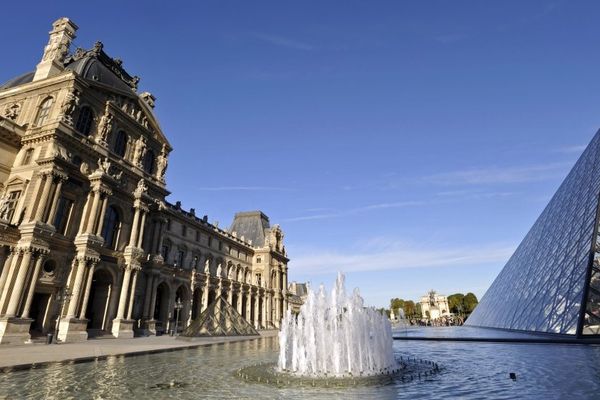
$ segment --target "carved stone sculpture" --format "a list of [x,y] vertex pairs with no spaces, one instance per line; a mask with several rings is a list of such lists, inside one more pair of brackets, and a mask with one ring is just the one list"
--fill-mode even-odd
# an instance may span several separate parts
[[70,125],[73,125],[72,115],[78,105],[80,100],[79,95],[80,95],[79,90],[75,89],[71,92],[67,93],[67,94],[61,106],[61,112],[63,121]]
[[19,103],[14,103],[12,104],[7,106],[4,111],[4,117],[11,120],[16,120],[20,113],[21,109],[21,104]]
[[166,146],[164,143],[160,154],[157,158],[157,164],[156,177],[159,181],[164,182],[165,180],[165,175],[168,165],[167,153]]
[[1,198],[0,196],[0,220],[6,221],[7,219],[10,208],[10,201],[6,192]]
[[109,134],[112,130],[113,122],[113,115],[109,111],[109,102],[107,102],[103,116],[102,116],[98,125],[98,129],[96,138],[96,142],[104,146],[108,145],[107,144],[107,139]]
[[138,198],[142,196],[142,194],[147,192],[148,188],[144,180],[145,179],[140,179],[134,192],[134,196]]
[[133,164],[142,167],[142,162],[144,157],[146,153],[146,139],[144,136],[140,136],[136,141],[135,143],[133,159]]

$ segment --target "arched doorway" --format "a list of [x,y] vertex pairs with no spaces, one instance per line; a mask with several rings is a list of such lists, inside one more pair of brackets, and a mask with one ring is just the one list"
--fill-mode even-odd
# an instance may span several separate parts
[[[180,285],[176,291],[175,298],[175,303],[172,310],[173,324],[177,318],[177,330],[179,331],[185,328],[186,323],[188,319],[189,312],[190,300],[189,293],[187,289],[184,285]],[[175,304],[179,302],[183,305],[179,311],[175,308]]]
[[94,272],[87,305],[86,308],[85,318],[88,320],[87,329],[94,331],[102,331],[107,329],[107,322],[112,319],[108,315],[109,306],[113,283],[112,276],[107,270],[101,269]]
[[157,288],[156,298],[154,310],[153,317],[156,322],[156,328],[157,332],[165,333],[166,332],[169,315],[169,299],[170,291],[168,285],[163,281]]

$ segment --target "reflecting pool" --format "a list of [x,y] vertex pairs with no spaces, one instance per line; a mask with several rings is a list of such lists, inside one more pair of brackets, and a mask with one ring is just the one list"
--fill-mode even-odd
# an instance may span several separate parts
[[[600,346],[577,345],[450,342],[394,341],[394,350],[397,357],[421,358],[439,363],[441,371],[431,376],[402,381],[398,380],[390,385],[341,388],[280,388],[263,384],[244,382],[234,374],[240,367],[260,363],[275,363],[278,356],[277,338],[273,337],[134,357],[115,357],[100,361],[75,364],[57,364],[37,369],[0,374],[0,398],[54,399],[114,399],[118,398],[187,399],[215,398],[300,399],[308,398],[329,399],[390,399],[415,398],[512,399],[527,398],[562,399],[566,398],[589,399],[597,398],[600,391]],[[421,333],[436,334],[435,328],[420,328]],[[508,376],[511,372],[516,374],[515,381]],[[412,329],[411,334],[418,334],[419,330]]]

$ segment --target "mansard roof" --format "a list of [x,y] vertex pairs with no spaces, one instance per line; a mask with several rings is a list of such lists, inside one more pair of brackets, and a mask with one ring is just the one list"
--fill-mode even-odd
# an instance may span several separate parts
[[235,232],[238,237],[244,236],[245,240],[251,240],[254,246],[263,247],[265,243],[266,233],[265,231],[270,228],[269,219],[265,214],[260,211],[252,211],[248,212],[240,212],[235,214],[234,220],[230,228],[230,232]]
[[33,78],[35,74],[35,71],[31,71],[24,74],[18,76],[9,80],[0,86],[0,91],[3,90],[18,86],[23,84],[32,82]]
[[72,70],[85,79],[87,79],[105,84],[114,88],[125,91],[133,91],[137,90],[137,85],[139,81],[139,77],[130,75],[122,66],[122,61],[119,59],[114,59],[110,57],[105,53],[101,42],[96,42],[91,50],[85,50],[81,48],[77,48],[74,54],[66,58],[64,64],[66,70]]

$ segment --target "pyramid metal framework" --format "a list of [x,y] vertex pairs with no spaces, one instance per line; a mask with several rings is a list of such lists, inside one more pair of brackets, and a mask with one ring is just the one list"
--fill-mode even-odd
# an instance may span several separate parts
[[598,131],[544,210],[468,319],[466,325],[560,334],[575,335],[581,337],[600,334],[600,240],[598,236],[598,210],[600,190],[600,131]]
[[184,330],[181,336],[186,337],[226,336],[255,336],[260,334],[257,331],[243,316],[239,314],[235,308],[226,301],[223,297],[219,296],[201,313],[197,319],[193,320],[189,326]]

